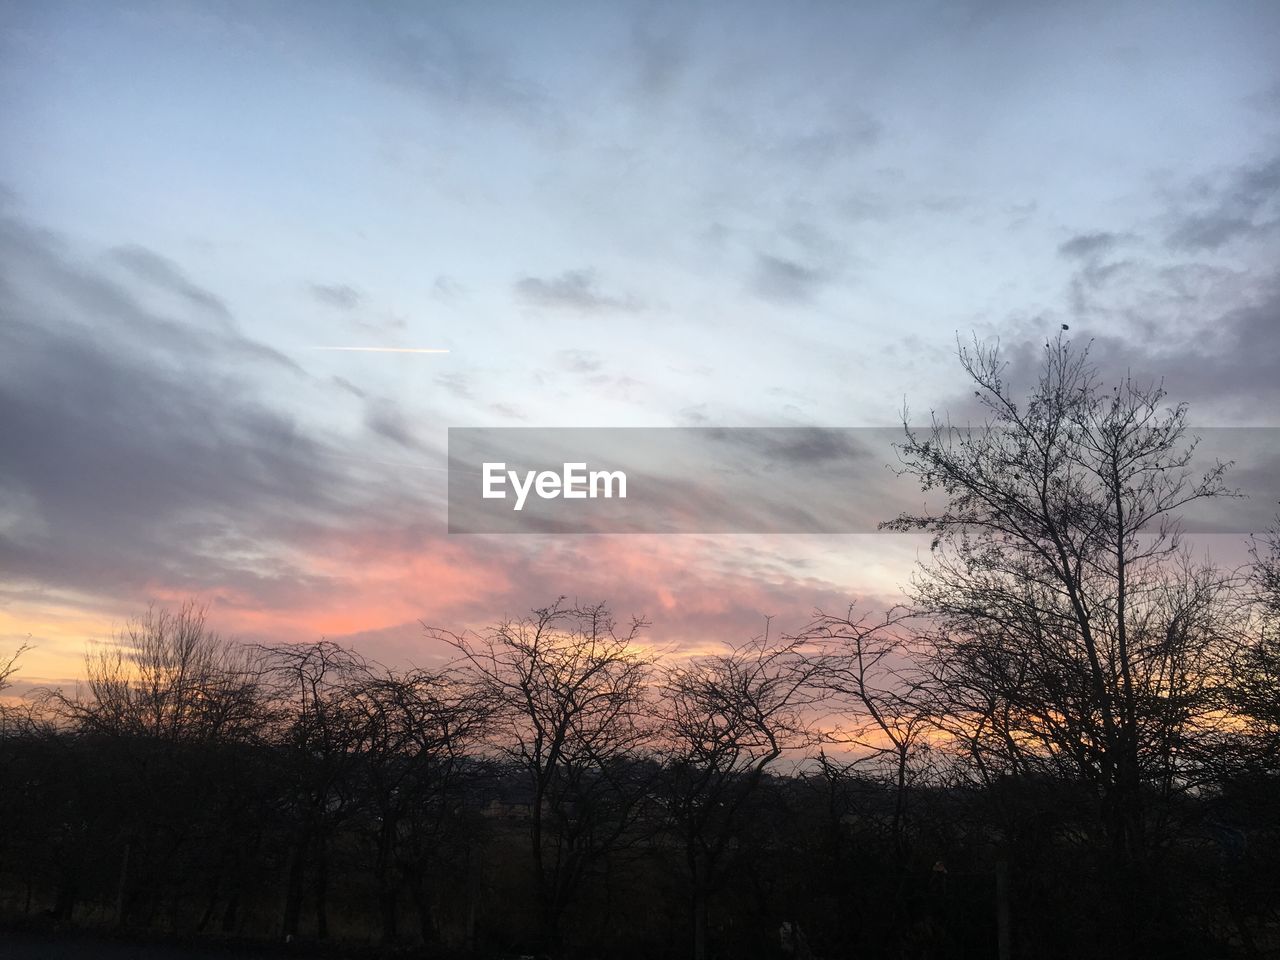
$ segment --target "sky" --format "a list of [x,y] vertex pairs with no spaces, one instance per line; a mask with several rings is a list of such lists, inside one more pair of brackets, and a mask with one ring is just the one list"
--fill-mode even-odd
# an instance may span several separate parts
[[[28,641],[25,683],[69,683],[82,673],[84,651],[148,605],[199,599],[222,634],[252,641],[338,640],[392,665],[436,659],[421,624],[464,630],[570,597],[650,619],[653,641],[692,651],[803,624],[812,610],[893,603],[929,545],[907,535],[449,535],[444,501],[449,427],[892,427],[910,414],[967,409],[956,338],[999,339],[1018,383],[1064,323],[1108,375],[1160,380],[1200,426],[1280,427],[1280,5],[1257,3],[426,3],[0,3],[0,654]],[[1253,464],[1254,495],[1275,500],[1270,467]],[[407,348],[448,353],[338,351],[335,347]]]

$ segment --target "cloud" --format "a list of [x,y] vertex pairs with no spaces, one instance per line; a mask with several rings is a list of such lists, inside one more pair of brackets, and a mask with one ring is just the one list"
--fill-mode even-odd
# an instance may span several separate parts
[[445,274],[439,274],[435,279],[432,285],[432,295],[438,299],[449,302],[456,300],[466,292],[464,286],[455,279]]
[[[1135,269],[1129,283],[1150,282],[1158,288],[1149,301],[1129,288],[1123,294],[1146,308],[1129,305],[1109,309],[1096,303],[1078,320],[1073,318],[1069,335],[1079,346],[1088,345],[1103,382],[1114,385],[1130,375],[1137,383],[1164,383],[1170,402],[1189,402],[1194,423],[1280,426],[1280,380],[1274,373],[1280,366],[1280,272],[1259,278],[1213,272],[1197,281],[1203,270],[1189,266],[1180,271],[1162,270],[1149,275]],[[1046,340],[1056,335],[1060,324],[1052,314],[1020,322],[1005,334],[1002,352],[1008,364],[1007,379],[1018,391],[1033,387]],[[947,408],[957,417],[982,415],[972,402],[971,390],[953,397]]]
[[517,74],[508,55],[492,46],[484,46],[476,37],[444,18],[437,7],[429,24],[403,22],[391,24],[391,30],[379,37],[371,49],[376,58],[377,70],[390,81],[408,92],[422,96],[435,106],[459,110],[486,110],[523,125],[538,127],[557,126],[561,122],[553,104],[540,84],[532,78]]
[[[544,605],[563,595],[585,602],[607,601],[618,617],[642,616],[652,623],[644,638],[648,643],[685,652],[709,649],[758,634],[766,616],[777,616],[776,629],[796,629],[808,622],[815,609],[841,610],[860,592],[870,606],[891,603],[866,594],[870,583],[835,585],[803,569],[803,563],[780,555],[776,548],[751,550],[750,539],[739,536],[721,542],[713,538],[630,535],[569,538],[532,535],[518,537],[518,548],[510,538],[422,536],[394,537],[379,533],[314,545],[316,555],[324,558],[321,575],[345,578],[342,594],[320,590],[279,597],[266,605],[251,596],[226,595],[213,611],[216,628],[240,636],[306,640],[321,636],[362,644],[362,650],[385,661],[421,663],[440,652],[425,641],[421,623],[457,630],[480,628]],[[893,546],[880,536],[850,546],[849,556],[873,569]]]
[[380,401],[368,404],[366,408],[365,424],[372,432],[402,447],[410,449],[423,449],[422,444],[415,435],[399,407],[391,402]]
[[488,405],[488,409],[495,414],[506,419],[521,421],[528,420],[527,416],[521,411],[512,405],[500,402],[496,402]]
[[662,99],[670,94],[687,70],[689,59],[687,45],[676,30],[657,30],[652,23],[637,23],[631,32],[630,47],[636,87],[643,96],[650,99]]
[[229,320],[230,314],[224,302],[218,297],[192,282],[174,262],[141,246],[130,245],[113,248],[109,253],[108,257],[123,266],[138,278],[154,286],[176,294],[184,298],[190,303],[210,312],[223,320]]
[[463,400],[475,400],[475,395],[471,387],[471,379],[468,375],[458,372],[439,374],[435,379],[435,383],[443,388],[456,398]]
[[812,427],[788,427],[769,431],[755,430],[725,430],[724,435],[728,440],[747,439],[754,444],[769,468],[804,468],[822,464],[847,464],[870,457],[872,451],[867,438],[878,436],[877,432],[869,431],[862,435],[856,435],[848,430],[837,430]]
[[684,407],[677,411],[675,415],[676,424],[680,426],[703,427],[711,425],[711,418],[707,411],[707,404],[703,403]]
[[335,308],[346,311],[355,310],[361,303],[363,298],[359,291],[347,284],[335,284],[329,285],[313,284],[310,289],[313,296],[322,303]]
[[336,375],[331,377],[331,382],[344,391],[362,400],[367,397],[367,392],[358,387],[345,378]]
[[[141,352],[186,357],[217,353],[236,363],[264,363],[301,375],[302,369],[291,359],[275,349],[240,334],[231,320],[207,308],[197,298],[183,297],[184,301],[202,307],[196,314],[187,314],[180,323],[143,305],[140,294],[147,288],[132,290],[91,268],[78,264],[60,236],[11,217],[0,217],[0,269],[4,270],[5,283],[0,295],[6,297],[6,315],[21,319],[26,313],[48,316],[50,331],[91,320],[98,330],[112,329],[118,337],[135,339]],[[136,265],[147,258],[125,257]],[[205,321],[211,318],[219,321],[212,329]],[[161,257],[150,265],[165,262]]]
[[[183,271],[163,256],[131,257],[123,279],[77,261],[61,240],[18,219],[0,219],[0,449],[15,452],[0,475],[0,558],[6,603],[31,588],[84,598],[88,612],[176,602],[193,593],[209,600],[215,625],[226,634],[261,640],[361,637],[373,656],[423,657],[417,618],[456,627],[485,624],[569,593],[585,600],[608,599],[621,615],[648,614],[655,622],[652,641],[689,647],[748,636],[772,613],[798,625],[816,605],[843,606],[845,593],[828,582],[767,569],[741,555],[738,539],[721,550],[681,538],[593,538],[571,541],[447,537],[441,533],[438,505],[413,474],[378,467],[371,437],[330,434],[286,413],[278,399],[352,404],[369,432],[405,446],[415,441],[399,409],[367,398],[361,389],[339,378],[312,379],[287,356],[238,332],[232,316],[211,327],[209,302],[183,295],[172,312],[153,310],[143,295],[160,279],[177,293]],[[588,351],[567,351],[558,360],[586,376],[601,376],[604,362]],[[802,442],[779,453],[822,460],[824,452]],[[470,395],[467,379],[441,377],[442,387]]]
[[824,270],[791,260],[760,253],[756,258],[752,275],[752,283],[755,290],[766,299],[787,303],[801,303],[811,301],[819,289],[830,279]]
[[865,156],[883,138],[883,126],[879,120],[839,99],[834,99],[816,89],[802,102],[788,101],[785,106],[768,99],[744,99],[742,103],[754,103],[756,109],[726,108],[720,103],[706,111],[702,125],[722,140],[730,152],[763,164],[765,168],[804,169],[814,174],[837,164],[848,164]]
[[841,122],[801,133],[780,137],[765,150],[782,159],[813,167],[821,167],[837,159],[859,154],[879,141],[882,131],[881,123],[865,114],[855,112],[842,118]]
[[[219,584],[269,592],[309,577],[290,557],[289,548],[304,531],[343,525],[352,510],[367,510],[374,517],[394,514],[398,505],[383,503],[348,457],[351,447],[316,433],[269,401],[266,383],[302,398],[312,389],[332,397],[329,381],[314,381],[287,358],[237,333],[229,322],[211,330],[196,318],[152,312],[134,290],[72,260],[55,240],[21,221],[5,218],[0,226],[0,394],[0,448],[15,452],[0,475],[0,564],[9,580],[103,594],[132,595],[157,582],[203,590]],[[133,279],[146,285],[159,282],[177,288],[182,273],[164,258],[126,248]],[[187,297],[198,313],[208,313],[208,299]]]
[[643,306],[633,295],[610,295],[601,291],[594,270],[571,270],[551,278],[542,278],[529,276],[517,280],[514,286],[516,294],[527,303],[541,307],[589,312],[604,311],[639,311]]
[[1077,235],[1059,246],[1059,253],[1065,257],[1072,259],[1082,259],[1095,257],[1111,252],[1126,239],[1126,235],[1105,231]]
[[1270,235],[1280,226],[1280,157],[1267,162],[1242,166],[1231,172],[1219,184],[1195,183],[1186,192],[1186,196],[1177,206],[1190,208],[1176,211],[1166,237],[1166,244],[1171,249],[1184,252],[1215,251],[1237,240]]
[[569,372],[583,374],[595,374],[601,371],[603,364],[602,358],[595,352],[576,349],[560,351],[557,355],[557,359],[560,366]]

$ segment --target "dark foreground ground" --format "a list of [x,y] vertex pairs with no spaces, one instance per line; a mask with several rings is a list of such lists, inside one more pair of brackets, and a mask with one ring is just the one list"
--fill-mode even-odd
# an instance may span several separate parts
[[43,960],[56,958],[70,960],[169,960],[176,957],[185,960],[227,960],[234,957],[261,960],[277,957],[278,953],[231,946],[211,948],[203,945],[172,943],[136,943],[71,936],[44,935],[25,933],[0,933],[0,956],[7,960]]
[[272,945],[231,942],[139,940],[85,932],[66,932],[0,929],[0,960],[371,960],[376,957],[408,956],[391,952],[374,953],[367,950],[301,943]]

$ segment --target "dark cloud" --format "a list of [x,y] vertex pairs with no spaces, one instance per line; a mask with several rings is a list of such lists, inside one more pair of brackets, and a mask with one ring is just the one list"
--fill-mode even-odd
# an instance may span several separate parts
[[1215,250],[1234,239],[1254,235],[1260,228],[1249,220],[1241,217],[1226,216],[1219,214],[1186,217],[1175,230],[1170,233],[1168,240],[1170,246],[1181,250]]
[[1069,294],[1072,313],[1078,319],[1087,317],[1099,308],[1098,297],[1106,292],[1108,287],[1118,278],[1126,274],[1134,264],[1130,261],[1102,262],[1101,257],[1096,254],[1087,256],[1084,265],[1074,273],[1069,282]]
[[1264,419],[1280,424],[1280,378],[1275,374],[1280,368],[1280,276],[1276,276],[1254,302],[1228,310],[1197,340],[1176,346],[1146,345],[1142,352],[1148,354],[1147,367],[1162,372],[1168,383],[1188,399],[1197,400],[1203,405],[1229,411],[1244,421]]
[[345,378],[336,375],[331,377],[331,381],[341,389],[360,399],[365,399],[367,395],[365,391],[355,385]]
[[1111,232],[1095,232],[1077,235],[1059,246],[1059,253],[1065,257],[1073,259],[1081,259],[1094,257],[1110,253],[1126,239],[1125,235]]
[[[1081,347],[1087,345],[1104,383],[1118,383],[1129,377],[1142,384],[1163,383],[1171,402],[1189,402],[1193,422],[1204,424],[1262,424],[1280,427],[1280,331],[1280,275],[1274,275],[1240,291],[1228,306],[1210,310],[1205,296],[1192,291],[1175,292],[1172,301],[1161,301],[1161,309],[1145,314],[1114,333],[1105,313],[1072,321],[1069,337]],[[1029,390],[1034,384],[1046,341],[1057,335],[1060,325],[1054,316],[1024,321],[1004,339],[1003,354],[1008,364],[1006,380],[1017,390]],[[958,418],[982,416],[968,392],[955,397],[945,407]],[[1190,311],[1197,320],[1189,330],[1178,322],[1178,313]]]
[[310,289],[313,296],[322,303],[341,310],[353,310],[361,304],[363,298],[359,291],[347,284],[335,284],[329,285],[313,284]]
[[525,277],[515,282],[514,289],[518,296],[529,304],[542,307],[569,309],[586,312],[601,311],[635,311],[641,309],[642,303],[632,295],[613,295],[604,293],[600,288],[595,272],[591,270],[572,270],[551,278]]
[[[196,318],[155,313],[144,306],[131,289],[75,262],[47,235],[11,218],[0,221],[0,449],[8,451],[0,481],[0,564],[11,582],[37,582],[99,593],[129,594],[151,582],[200,590],[229,585],[269,591],[306,578],[276,553],[280,545],[342,524],[354,509],[378,516],[389,512],[351,464],[351,448],[316,435],[266,400],[261,383],[288,384],[293,395],[324,387],[276,352],[237,334],[230,322],[211,331]],[[138,282],[170,284],[183,274],[163,258],[131,251],[125,256]],[[188,298],[203,313],[208,303]]]
[[1214,251],[1239,239],[1250,239],[1274,233],[1280,224],[1280,208],[1276,205],[1280,194],[1280,157],[1264,163],[1247,165],[1237,169],[1217,184],[1197,183],[1188,190],[1166,236],[1166,244],[1172,249],[1185,252]]
[[823,465],[848,465],[866,458],[871,454],[872,444],[881,444],[884,440],[884,434],[871,429],[852,430],[811,427],[781,427],[769,429],[716,429],[712,434],[722,442],[733,444],[746,444],[766,467],[787,469],[795,467],[806,468]]
[[422,445],[397,405],[386,401],[371,402],[366,408],[365,421],[367,427],[375,434],[389,440],[402,447],[409,449],[422,449]]
[[752,277],[753,288],[763,297],[780,302],[802,303],[810,301],[829,278],[824,270],[787,259],[760,253],[755,262]]
[[[1276,246],[1280,236],[1280,160],[1243,165],[1219,177],[1205,177],[1162,195],[1169,212],[1156,221],[1156,237],[1106,231],[1082,232],[1058,248],[1073,266],[1066,288],[1066,310],[1043,309],[1032,316],[1014,317],[985,331],[1001,337],[1008,381],[1019,394],[1034,387],[1046,342],[1058,336],[1063,319],[1070,322],[1069,338],[1082,349],[1087,343],[1102,382],[1111,385],[1130,377],[1140,384],[1164,384],[1170,403],[1188,402],[1193,424],[1280,425],[1280,272]],[[986,419],[967,389],[938,404],[959,423]],[[920,404],[919,388],[908,399]]]
[[302,370],[293,360],[276,350],[240,334],[229,319],[218,315],[213,329],[205,322],[213,312],[191,298],[183,298],[203,309],[179,322],[146,308],[127,287],[76,261],[59,236],[14,218],[0,217],[0,249],[5,280],[0,294],[7,297],[6,313],[21,320],[23,310],[50,318],[51,329],[92,320],[92,327],[84,336],[91,338],[95,330],[111,330],[120,340],[136,342],[139,353],[165,354],[173,358],[191,358],[217,354],[237,363],[263,363],[301,375]]
[[141,246],[130,245],[116,248],[109,252],[109,257],[127,269],[140,279],[154,286],[179,295],[192,304],[204,309],[224,320],[228,320],[230,315],[225,303],[218,297],[192,282],[174,262]]

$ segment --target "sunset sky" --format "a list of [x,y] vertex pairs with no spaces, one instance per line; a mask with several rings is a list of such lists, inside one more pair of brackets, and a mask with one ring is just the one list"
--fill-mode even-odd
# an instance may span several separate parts
[[[564,594],[651,619],[653,640],[695,649],[802,624],[811,609],[892,603],[928,541],[904,536],[449,536],[443,503],[449,426],[894,426],[903,411],[966,410],[956,337],[1001,338],[1017,381],[1066,322],[1108,373],[1160,379],[1198,425],[1280,427],[1280,4],[1271,3],[1014,3],[983,1],[894,4],[466,3],[419,4],[10,2],[0,6],[0,656],[29,638],[24,683],[65,683],[80,673],[85,648],[149,604],[201,599],[220,633],[252,640],[342,640],[390,664],[433,657],[419,621],[456,630],[524,612]],[[427,348],[448,353],[335,351],[333,347]]]

